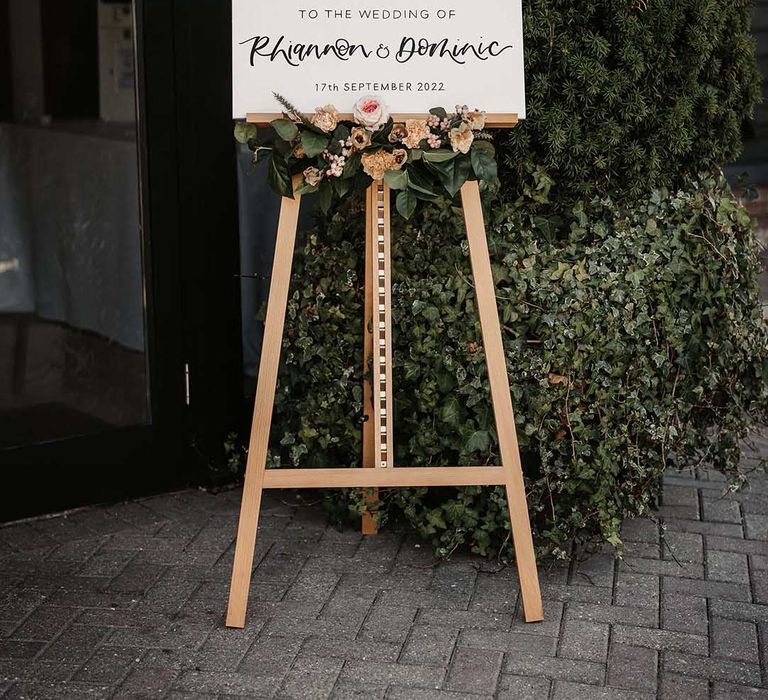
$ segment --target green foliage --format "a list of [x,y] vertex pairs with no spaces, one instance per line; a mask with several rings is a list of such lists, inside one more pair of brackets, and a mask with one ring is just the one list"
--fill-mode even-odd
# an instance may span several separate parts
[[[514,204],[493,203],[488,233],[532,518],[541,550],[562,555],[568,539],[597,536],[618,545],[622,519],[650,511],[667,461],[683,466],[707,460],[732,477],[738,473],[741,440],[755,423],[768,419],[766,349],[768,338],[760,310],[756,278],[759,266],[748,217],[723,183],[706,179],[674,194],[662,189],[632,204],[619,206],[607,198],[577,204],[553,217],[548,195],[551,182],[541,170],[532,172]],[[419,208],[410,222],[393,221],[393,304],[396,465],[485,464],[499,459],[464,232],[460,214],[445,202]],[[359,464],[362,392],[363,215],[355,199],[307,236],[297,256],[276,405],[272,465],[318,466]],[[378,516],[403,515],[444,554],[466,541],[478,554],[496,553],[508,539],[506,501],[500,488],[462,488],[397,490],[383,493]],[[332,497],[335,506],[358,514],[363,508],[361,494],[347,492]]]
[[502,180],[516,196],[516,186],[531,165],[542,165],[559,185],[557,197],[588,198],[607,192],[614,198],[644,196],[652,186],[679,186],[685,178],[716,169],[740,154],[742,126],[759,97],[759,76],[752,37],[749,32],[752,3],[746,0],[723,3],[715,0],[531,0],[523,5],[528,119],[500,139],[498,150],[505,166]]

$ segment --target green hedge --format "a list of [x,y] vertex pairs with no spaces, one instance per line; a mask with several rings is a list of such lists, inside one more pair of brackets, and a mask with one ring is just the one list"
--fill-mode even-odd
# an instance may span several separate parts
[[544,166],[558,185],[557,197],[587,197],[603,192],[615,198],[646,196],[650,187],[677,186],[687,178],[716,169],[740,154],[742,127],[759,97],[760,75],[756,65],[754,43],[749,31],[752,9],[750,0],[525,0],[524,27],[528,119],[500,140],[507,175],[501,179],[512,190],[530,166]]
[[[740,439],[767,416],[766,334],[756,284],[759,263],[748,216],[724,183],[705,179],[673,194],[662,189],[626,207],[605,198],[564,211],[557,229],[539,213],[548,211],[550,181],[542,171],[532,172],[517,203],[492,206],[489,239],[518,428],[528,481],[530,508],[541,549],[563,555],[566,541],[598,535],[617,545],[623,517],[650,512],[666,461],[688,466],[706,460],[734,477],[738,471]],[[462,219],[456,208],[425,207],[410,224],[399,223],[393,234],[393,290],[396,465],[480,464],[499,459]],[[306,237],[296,264],[275,414],[276,438],[271,464],[327,466],[359,463],[361,411],[362,255],[360,212],[351,207]],[[508,536],[505,500],[499,488],[472,488],[394,490],[383,494],[380,515],[402,514],[444,554],[465,541],[481,554],[496,552]],[[350,491],[331,496],[332,508],[360,512],[360,495]]]

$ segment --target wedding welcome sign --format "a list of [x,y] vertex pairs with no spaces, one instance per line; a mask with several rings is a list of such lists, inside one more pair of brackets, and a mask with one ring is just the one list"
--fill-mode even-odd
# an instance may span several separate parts
[[[327,0],[321,5],[306,4],[306,0],[233,0],[233,112],[236,138],[254,152],[254,162],[264,163],[267,180],[281,198],[280,209],[226,622],[229,627],[244,627],[261,499],[264,488],[366,488],[366,509],[361,524],[364,535],[377,533],[379,487],[503,486],[506,491],[525,619],[531,623],[544,618],[510,389],[480,192],[499,187],[494,128],[512,128],[525,113],[521,0],[478,0],[458,6],[435,0],[415,0],[400,8],[388,0]],[[500,465],[403,466],[403,452],[396,453],[393,387],[391,211],[409,220],[425,205],[450,210],[460,195],[496,427]],[[361,449],[358,466],[266,468],[266,464],[301,199],[312,192],[318,208],[329,213],[334,201],[360,196],[365,198],[365,251],[362,338]],[[348,227],[349,238],[362,235],[362,228]]]
[[498,114],[517,114],[518,118],[525,118],[525,101],[522,26],[522,0],[490,0],[452,5],[440,0],[421,0],[398,7],[388,0],[327,0],[321,4],[309,4],[304,0],[233,0],[233,118],[244,118],[247,113],[278,113],[272,92],[282,92],[302,110],[311,111],[320,104],[353,105],[362,95],[378,94],[395,113],[423,113],[432,106],[460,104]]

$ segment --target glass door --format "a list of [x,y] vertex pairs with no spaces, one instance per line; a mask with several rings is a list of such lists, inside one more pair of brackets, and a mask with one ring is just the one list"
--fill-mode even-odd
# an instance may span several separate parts
[[148,243],[143,225],[141,147],[137,129],[136,14],[133,3],[108,0],[7,0],[0,9],[0,107],[0,478],[17,486],[3,489],[0,520],[82,503],[149,487],[128,475],[140,475],[155,455],[154,408],[150,377],[148,316],[153,310],[149,274]]

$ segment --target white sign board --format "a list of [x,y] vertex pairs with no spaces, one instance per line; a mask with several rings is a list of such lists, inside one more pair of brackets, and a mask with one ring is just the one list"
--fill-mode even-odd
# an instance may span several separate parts
[[279,92],[303,111],[312,112],[316,106],[333,103],[340,112],[351,112],[355,101],[364,95],[379,95],[393,113],[426,113],[429,108],[440,106],[450,109],[459,104],[499,114],[517,114],[519,118],[525,118],[525,100],[522,29],[522,0],[477,0],[449,5],[442,0],[420,0],[404,2],[401,10],[389,0],[325,0],[321,5],[303,0],[232,0],[233,28],[233,117],[242,118],[248,113],[280,113],[272,93]]

